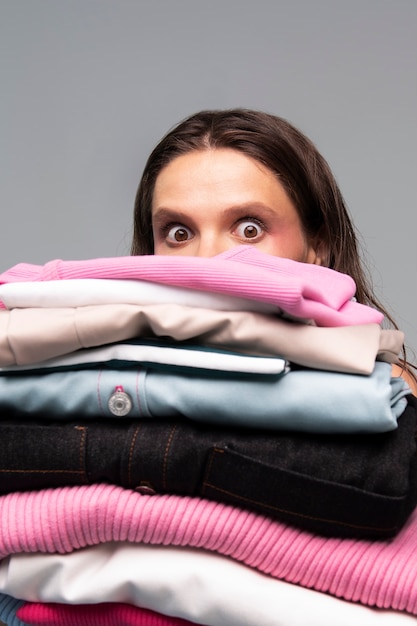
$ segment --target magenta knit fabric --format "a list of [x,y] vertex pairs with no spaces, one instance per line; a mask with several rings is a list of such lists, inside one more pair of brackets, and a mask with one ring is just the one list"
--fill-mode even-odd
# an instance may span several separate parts
[[250,246],[240,246],[212,258],[155,255],[104,258],[75,261],[53,260],[42,266],[23,263],[17,265],[0,275],[0,284],[19,281],[37,281],[88,278],[138,279],[206,291],[243,297],[273,304],[287,313],[298,318],[315,320],[319,326],[338,326],[381,322],[384,316],[374,308],[351,301],[357,287],[351,277],[328,268],[267,255]]
[[68,553],[78,548],[110,541],[126,541],[153,544],[197,547],[226,555],[274,577],[366,605],[405,611],[417,615],[417,512],[413,513],[406,525],[394,539],[385,542],[320,537],[259,515],[230,506],[197,498],[166,495],[160,496],[146,496],[115,486],[99,484],[91,486],[69,487],[22,493],[12,493],[0,498],[0,557],[22,552],[47,552]]
[[35,603],[27,602],[16,611],[16,616],[21,620],[31,626],[54,626],[58,624],[64,626],[193,626],[193,622],[177,617],[166,616],[151,610],[123,603],[104,603],[89,605],[74,605],[58,603]]

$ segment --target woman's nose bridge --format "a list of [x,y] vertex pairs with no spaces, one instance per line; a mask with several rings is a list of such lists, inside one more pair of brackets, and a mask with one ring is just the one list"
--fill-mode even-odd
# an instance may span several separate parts
[[211,232],[203,232],[200,236],[198,244],[196,256],[205,257],[211,257],[221,253],[227,249],[227,243],[225,239],[220,236],[222,235]]

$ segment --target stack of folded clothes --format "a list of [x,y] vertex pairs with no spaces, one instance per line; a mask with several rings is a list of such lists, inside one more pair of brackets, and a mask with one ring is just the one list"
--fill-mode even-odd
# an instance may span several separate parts
[[350,626],[355,619],[360,626],[412,626],[417,615],[417,473],[416,450],[417,403],[403,379],[391,377],[391,364],[397,360],[404,339],[401,331],[382,329],[382,314],[355,301],[355,283],[350,277],[326,268],[266,255],[244,245],[212,258],[149,256],[49,262],[43,266],[22,263],[0,274],[0,559],[0,620],[11,626],[138,626],[226,626]]

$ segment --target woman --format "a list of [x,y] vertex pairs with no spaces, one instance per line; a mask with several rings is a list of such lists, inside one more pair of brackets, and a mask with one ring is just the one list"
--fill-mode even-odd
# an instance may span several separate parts
[[[359,302],[374,307],[383,313],[388,323],[397,328],[396,323],[373,293],[371,282],[361,262],[357,237],[343,198],[328,164],[308,138],[284,119],[267,113],[245,109],[203,111],[190,116],[167,133],[151,153],[144,170],[135,201],[132,254],[182,254],[198,256],[212,256],[239,244],[253,245],[265,252],[303,262],[320,264],[350,275],[356,283],[356,297]],[[417,396],[417,381],[404,353],[400,363],[393,368],[394,375],[403,375]]]

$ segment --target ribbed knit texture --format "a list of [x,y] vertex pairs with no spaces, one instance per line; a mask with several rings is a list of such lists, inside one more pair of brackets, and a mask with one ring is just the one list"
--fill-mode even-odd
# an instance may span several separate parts
[[366,605],[417,613],[417,512],[413,514],[404,528],[393,540],[384,542],[319,537],[256,514],[218,503],[197,498],[173,496],[146,496],[115,486],[100,484],[90,486],[50,489],[37,492],[13,493],[0,498],[0,557],[21,552],[49,552],[68,553],[75,549],[108,541],[126,541],[153,544],[197,547],[227,555],[274,577]]
[[12,597],[4,596],[0,605],[0,620],[9,626],[26,626],[17,616],[17,611],[24,603],[24,601]]
[[0,275],[0,283],[88,278],[116,278],[139,279],[217,293],[233,295],[270,303],[296,317],[315,320],[319,326],[338,326],[367,323],[380,323],[384,316],[375,309],[352,300],[356,289],[355,283],[350,276],[319,265],[304,263],[264,254],[252,246],[240,246],[212,258],[180,256],[149,255],[134,257],[120,257],[71,261],[53,260],[42,266],[23,263],[17,265]]
[[177,617],[166,616],[151,610],[123,603],[104,603],[89,605],[73,605],[58,603],[33,603],[27,602],[16,611],[16,616],[30,626],[54,626],[58,624],[64,626],[192,626],[193,622]]

